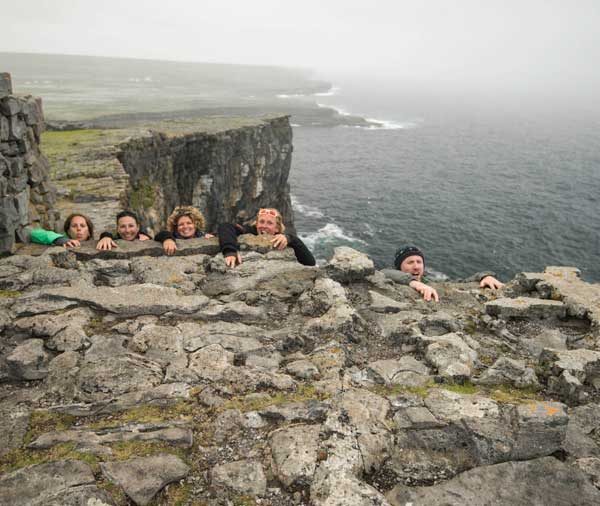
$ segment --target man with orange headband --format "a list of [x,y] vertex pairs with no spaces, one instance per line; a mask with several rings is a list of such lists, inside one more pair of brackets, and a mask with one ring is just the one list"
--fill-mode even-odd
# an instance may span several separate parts
[[296,257],[299,262],[304,265],[313,266],[316,264],[315,258],[303,242],[296,236],[284,233],[285,229],[281,215],[276,209],[270,208],[261,208],[258,213],[256,219],[251,225],[247,226],[230,224],[231,223],[220,224],[218,228],[218,234],[221,251],[228,267],[234,267],[242,262],[239,252],[238,236],[244,234],[265,235],[272,236],[270,241],[274,249],[282,250],[290,246],[294,251]]

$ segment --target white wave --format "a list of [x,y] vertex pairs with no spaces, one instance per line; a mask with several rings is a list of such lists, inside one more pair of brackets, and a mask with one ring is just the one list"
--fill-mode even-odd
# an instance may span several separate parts
[[324,216],[323,212],[317,208],[312,206],[308,205],[301,204],[295,196],[291,194],[291,200],[293,209],[298,212],[306,216],[310,217],[319,218],[323,218]]
[[152,77],[148,76],[142,78],[136,77],[128,78],[128,82],[140,83],[141,82],[153,82],[153,81]]
[[292,127],[300,127],[303,125],[292,123],[289,125]]
[[307,236],[301,236],[302,239],[310,249],[313,249],[317,244],[329,242],[336,242],[343,241],[356,244],[357,243],[366,245],[366,242],[356,238],[344,232],[342,228],[333,223],[328,223],[316,232],[312,233]]
[[306,97],[306,95],[302,94],[279,94],[275,96],[277,97],[276,98],[286,99],[289,98],[297,98]]
[[317,103],[316,105],[320,108],[325,108],[332,109],[342,116],[349,116],[352,114],[351,113],[343,109],[342,108],[327,104]]
[[340,90],[340,88],[336,86],[332,86],[327,92],[322,92],[312,94],[315,96],[333,96],[338,94]]

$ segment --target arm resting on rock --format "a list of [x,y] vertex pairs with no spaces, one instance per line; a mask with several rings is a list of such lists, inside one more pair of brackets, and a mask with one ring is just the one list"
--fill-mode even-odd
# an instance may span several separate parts
[[174,234],[169,231],[161,231],[155,236],[154,240],[161,243],[165,243],[163,242],[168,239],[175,240]]
[[286,234],[288,241],[288,247],[292,248],[299,263],[303,265],[310,266],[316,265],[316,261],[313,255],[308,248],[301,239],[294,235]]
[[409,286],[411,281],[416,279],[409,273],[404,272],[396,269],[383,269],[381,272],[389,279],[396,283],[404,285]]

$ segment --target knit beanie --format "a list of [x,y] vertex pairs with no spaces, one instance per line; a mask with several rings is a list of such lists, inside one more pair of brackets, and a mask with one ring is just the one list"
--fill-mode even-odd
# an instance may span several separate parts
[[415,255],[419,256],[423,259],[423,263],[425,263],[424,255],[420,249],[415,246],[406,245],[401,247],[397,250],[395,254],[394,265],[397,270],[399,270],[402,263],[405,259],[411,256]]

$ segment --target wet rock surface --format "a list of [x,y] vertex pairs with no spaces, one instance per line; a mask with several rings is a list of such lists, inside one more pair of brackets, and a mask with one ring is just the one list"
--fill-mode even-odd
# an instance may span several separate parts
[[600,476],[600,350],[597,331],[597,287],[580,280],[573,269],[550,268],[546,273],[521,274],[497,294],[462,284],[440,283],[441,302],[425,303],[414,290],[382,279],[363,254],[344,249],[324,268],[301,266],[290,252],[270,252],[260,240],[244,242],[242,266],[226,270],[221,256],[192,247],[171,258],[158,256],[156,245],[121,245],[117,254],[57,251],[54,247],[37,256],[18,255],[0,260],[0,325],[0,415],[4,419],[0,443],[0,504],[270,504],[274,505],[497,504],[540,504],[598,504]]

